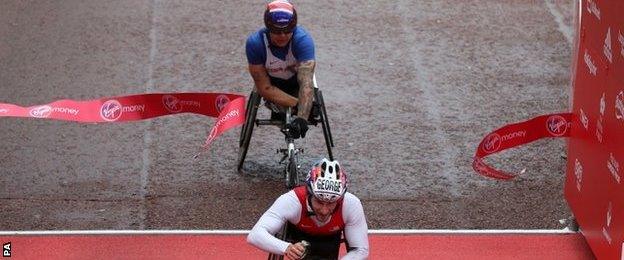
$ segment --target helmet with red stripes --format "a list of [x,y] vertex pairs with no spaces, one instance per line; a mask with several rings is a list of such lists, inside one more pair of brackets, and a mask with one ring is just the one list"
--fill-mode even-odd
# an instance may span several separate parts
[[306,182],[308,193],[320,200],[326,202],[335,202],[344,196],[347,189],[347,177],[344,171],[339,165],[338,161],[331,161],[325,158],[323,158],[312,167],[308,174]]
[[293,4],[286,0],[275,0],[268,3],[264,15],[264,22],[267,29],[271,32],[285,32],[287,33],[292,32],[297,24],[297,14]]

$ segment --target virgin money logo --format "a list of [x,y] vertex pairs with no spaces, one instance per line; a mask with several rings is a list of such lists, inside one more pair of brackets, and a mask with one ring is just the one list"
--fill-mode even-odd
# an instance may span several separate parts
[[594,0],[588,0],[587,7],[587,11],[591,14],[593,14],[599,21],[601,18],[601,12]]
[[616,97],[615,102],[615,114],[616,118],[620,120],[624,119],[624,91],[620,91]]
[[623,58],[624,56],[624,36],[619,30],[618,32],[618,40],[620,44],[620,53]]
[[612,238],[609,232],[610,225],[612,220],[612,204],[613,203],[609,202],[606,215],[606,226],[603,226],[602,229],[602,233],[605,238],[610,245],[612,242]]
[[604,91],[603,94],[600,100],[600,105],[599,110],[601,115],[604,115],[605,110],[606,106],[606,99]]
[[606,222],[606,226],[609,227],[611,223],[612,217],[612,202],[609,202],[607,211]]
[[103,119],[110,122],[115,121],[119,119],[122,113],[122,107],[121,103],[116,100],[108,100],[102,105],[100,110],[100,114],[102,118]]
[[162,97],[162,101],[165,108],[170,112],[178,112],[182,110],[182,107],[180,103],[180,100],[174,96],[170,95],[165,95]]
[[591,75],[595,76],[597,75],[597,67],[592,60],[587,50],[585,50],[584,57],[584,61]]
[[586,130],[588,130],[588,126],[589,120],[587,116],[583,110],[584,109],[580,109],[580,120],[583,126]]
[[604,41],[603,49],[603,53],[609,62],[612,63],[612,56],[611,39],[610,32],[610,28],[609,26],[606,37]]
[[555,116],[550,116],[547,120],[547,129],[550,134],[554,136],[561,136],[565,134],[567,130],[568,126],[568,123],[564,117],[557,115],[553,115]]
[[496,133],[492,133],[485,138],[482,148],[484,152],[488,153],[492,153],[497,151],[500,147],[501,143],[501,139],[500,135]]
[[578,191],[581,191],[582,180],[583,172],[583,167],[578,158],[576,160],[575,158],[574,172],[576,179],[576,186]]
[[614,153],[610,153],[609,158],[607,162],[607,167],[610,172],[612,176],[618,184],[621,182],[621,178],[619,172],[619,162],[618,162],[613,154]]
[[603,141],[603,116],[599,116],[599,117],[596,124],[596,131],[595,133],[598,140],[601,144]]
[[39,118],[45,118],[49,117],[52,111],[52,107],[45,105],[41,106],[40,106],[32,108],[29,113],[32,117]]
[[215,104],[217,111],[220,113],[227,103],[231,101],[230,100],[226,95],[218,95],[216,99]]

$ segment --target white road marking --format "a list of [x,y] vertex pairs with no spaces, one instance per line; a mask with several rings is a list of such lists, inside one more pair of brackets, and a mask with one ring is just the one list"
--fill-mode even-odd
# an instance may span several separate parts
[[570,46],[572,46],[573,42],[573,30],[572,26],[569,26],[564,23],[564,15],[556,8],[555,7],[555,3],[554,5],[553,0],[544,0],[547,7],[550,12],[553,16],[558,26],[558,29],[563,35],[566,39]]
[[[414,81],[422,92],[422,101],[424,104],[425,111],[434,129],[431,133],[431,138],[435,140],[440,149],[441,161],[445,162],[444,168],[447,170],[440,173],[448,184],[447,190],[451,196],[458,198],[462,196],[460,189],[460,184],[458,178],[460,167],[455,163],[459,156],[457,150],[451,148],[456,146],[450,139],[448,134],[442,128],[442,120],[444,113],[440,103],[443,99],[434,91],[444,91],[435,87],[428,79],[433,78],[430,74],[437,74],[431,71],[430,67],[424,66],[422,62],[421,52],[423,47],[420,40],[416,38],[417,33],[409,31],[412,27],[404,26],[410,24],[405,18],[411,15],[399,15],[403,20],[401,29],[405,32],[406,42],[412,43],[409,52],[410,63],[413,67],[412,72],[414,75]],[[462,216],[459,211],[464,211],[454,206],[456,215]],[[398,6],[405,6],[404,1],[400,1]],[[400,10],[409,10],[409,8],[397,8]]]
[[[149,148],[152,142],[152,130],[151,132],[152,121],[148,119],[143,139],[142,166],[140,172],[140,191],[141,205],[138,212],[139,222],[139,229],[145,229],[145,220],[147,216],[146,196],[148,192],[149,170],[151,163],[150,156],[150,150]],[[157,0],[152,0],[152,10],[151,25],[149,37],[151,44],[149,55],[148,72],[148,80],[146,86],[146,93],[153,93],[153,77],[154,69],[153,69],[155,58],[157,51],[156,22]]]

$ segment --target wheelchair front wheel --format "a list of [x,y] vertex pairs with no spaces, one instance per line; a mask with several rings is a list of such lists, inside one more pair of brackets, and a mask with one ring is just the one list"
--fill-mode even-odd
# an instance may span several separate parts
[[289,161],[285,170],[286,180],[286,188],[289,190],[294,188],[299,184],[298,169],[296,161],[294,157],[290,157]]

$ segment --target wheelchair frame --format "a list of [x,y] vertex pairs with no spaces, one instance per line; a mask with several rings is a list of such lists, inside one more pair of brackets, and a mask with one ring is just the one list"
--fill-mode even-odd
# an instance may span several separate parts
[[[238,163],[237,170],[242,173],[243,167],[253,132],[254,126],[267,125],[272,125],[281,126],[280,130],[284,133],[287,145],[286,149],[277,150],[285,155],[279,163],[286,161],[286,166],[284,171],[284,175],[286,179],[286,188],[291,189],[299,184],[298,175],[298,153],[303,151],[294,147],[294,140],[287,130],[287,126],[291,119],[290,112],[292,108],[287,108],[286,120],[257,119],[257,112],[262,99],[255,90],[251,92],[246,105],[246,118],[240,134]],[[322,127],[328,154],[330,160],[333,160],[332,146],[334,147],[333,140],[322,93],[316,86],[316,81],[314,77],[314,100],[320,111],[319,120],[307,123],[315,126],[320,122]]]

